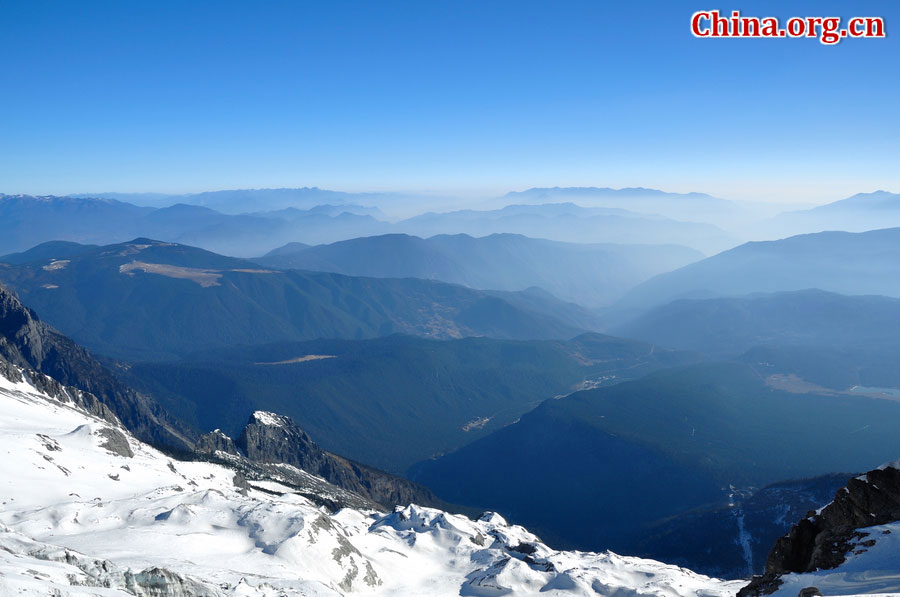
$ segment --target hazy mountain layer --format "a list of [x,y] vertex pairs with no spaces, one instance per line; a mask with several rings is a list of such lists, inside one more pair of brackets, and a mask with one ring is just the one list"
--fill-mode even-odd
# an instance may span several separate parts
[[860,233],[826,232],[796,236],[777,241],[751,242],[671,272],[657,276],[631,290],[619,303],[619,307],[645,309],[667,303],[680,298],[709,298],[719,296],[737,296],[760,292],[778,292],[815,288],[850,295],[882,295],[900,297],[900,227]]
[[753,295],[745,297],[696,300],[678,300],[654,309],[627,324],[612,327],[611,332],[617,335],[708,354],[734,356],[760,345],[803,346],[818,348],[865,349],[870,352],[900,349],[900,299],[877,296],[848,296],[817,290],[800,291]]
[[890,193],[883,190],[870,193],[861,193],[854,196],[810,209],[786,212],[760,224],[760,229],[779,235],[792,235],[830,230],[840,230],[856,232],[900,226],[900,194]]
[[225,214],[200,205],[170,204],[164,207],[140,207],[113,199],[69,197],[37,197],[25,195],[0,195],[0,254],[27,250],[35,245],[49,241],[71,241],[80,243],[105,245],[140,237],[146,237],[195,245],[230,255],[248,256],[259,255],[288,242],[302,240],[309,243],[320,243],[389,232],[389,224],[372,216],[370,209],[352,205],[334,207],[321,205],[304,210],[294,209],[262,214]]
[[426,239],[404,235],[389,235],[356,239],[312,247],[281,248],[256,261],[266,266],[341,273],[346,275],[397,278],[410,277],[439,280],[477,288],[513,291],[537,286],[564,300],[588,306],[597,306],[610,303],[639,283],[659,273],[672,270],[702,258],[701,254],[685,247],[670,245],[611,245],[563,243],[509,234],[497,234],[476,239],[467,235],[437,236]]
[[534,205],[512,204],[497,210],[465,210],[440,213],[426,213],[394,224],[394,231],[425,237],[437,235],[463,233],[479,237],[500,233],[512,233],[565,242],[635,244],[675,244],[689,247],[710,254],[735,246],[739,242],[734,236],[711,224],[680,221],[656,215],[642,214],[620,209],[583,207],[572,203],[546,203]]
[[[154,207],[140,207],[111,198],[0,195],[0,254],[23,251],[46,241],[70,241],[88,244],[108,244],[144,237],[198,246],[224,254],[243,257],[257,256],[288,243],[320,244],[389,233],[406,233],[424,237],[439,234],[468,233],[478,237],[494,233],[515,233],[570,242],[642,244],[681,244],[709,253],[733,246],[739,241],[714,226],[667,219],[659,216],[601,208],[584,208],[573,204],[510,206],[498,211],[430,213],[391,223],[377,206],[357,204],[339,193],[316,190],[301,200],[260,198],[257,191],[231,191],[170,198],[161,204],[151,200]],[[375,194],[370,197],[380,205],[397,205],[409,201],[400,196]],[[413,200],[414,214],[420,213],[423,203]],[[108,194],[112,197],[131,197],[127,195]],[[218,205],[227,213],[215,210]],[[286,197],[293,196],[288,188]],[[178,203],[182,199],[193,203]]]

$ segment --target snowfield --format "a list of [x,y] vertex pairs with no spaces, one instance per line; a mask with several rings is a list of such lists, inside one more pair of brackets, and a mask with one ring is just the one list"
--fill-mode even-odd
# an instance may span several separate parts
[[507,524],[498,514],[485,514],[479,521],[413,505],[389,513],[344,509],[332,514],[274,481],[246,491],[234,485],[234,471],[213,463],[176,461],[104,422],[40,393],[26,381],[17,383],[0,377],[0,595],[172,595],[261,596],[366,594],[389,595],[543,595],[688,596],[711,597],[733,595],[743,583],[724,582],[659,562],[607,554],[553,551],[525,529]]

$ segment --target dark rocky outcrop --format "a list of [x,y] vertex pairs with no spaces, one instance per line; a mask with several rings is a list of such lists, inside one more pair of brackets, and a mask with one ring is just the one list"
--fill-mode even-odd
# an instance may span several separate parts
[[217,452],[223,452],[237,457],[239,453],[234,441],[220,430],[217,429],[213,431],[202,435],[197,441],[195,445],[195,451],[200,454],[207,454],[211,455]]
[[0,373],[11,379],[21,378],[20,369],[38,389],[64,402],[72,402],[89,413],[111,422],[120,422],[141,440],[175,452],[188,452],[192,445],[190,434],[174,421],[152,400],[124,386],[86,350],[42,321],[9,290],[0,285]]
[[739,592],[739,597],[745,597],[772,594],[781,584],[780,576],[784,574],[810,572],[822,569],[834,569],[845,561],[847,553],[857,545],[867,535],[862,529],[900,520],[900,470],[895,463],[872,471],[850,480],[844,488],[838,490],[833,501],[818,513],[811,512],[808,517],[798,522],[787,535],[778,540],[767,558],[765,575],[755,577],[750,584]]
[[[257,411],[250,418],[237,441],[233,441],[219,431],[202,436],[197,445],[197,451],[208,456],[217,456],[221,459],[225,453],[236,457],[228,459],[233,465],[241,460],[256,464],[269,465],[268,475],[277,474],[271,467],[278,464],[289,465],[321,478],[340,489],[356,494],[386,508],[413,503],[426,506],[446,508],[448,504],[438,499],[429,489],[408,480],[352,461],[323,450],[301,429],[288,417]],[[250,479],[260,473],[252,471],[241,471]]]

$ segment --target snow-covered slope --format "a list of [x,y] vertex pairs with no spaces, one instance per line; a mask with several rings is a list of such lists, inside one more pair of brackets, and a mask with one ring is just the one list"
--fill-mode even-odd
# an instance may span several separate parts
[[110,424],[42,394],[28,381],[14,382],[0,376],[0,595],[211,595],[244,596],[367,594],[402,595],[502,595],[506,594],[719,596],[734,594],[738,586],[653,561],[605,554],[553,551],[521,527],[510,525],[494,513],[475,520],[413,505],[387,514],[346,508],[332,514],[274,481],[248,491],[235,485],[233,470],[214,463],[174,461]]

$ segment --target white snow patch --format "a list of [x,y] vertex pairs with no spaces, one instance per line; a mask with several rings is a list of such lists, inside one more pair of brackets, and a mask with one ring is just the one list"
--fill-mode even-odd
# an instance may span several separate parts
[[283,427],[283,422],[282,417],[274,413],[263,411],[255,411],[252,415],[253,418],[261,424],[272,427]]

